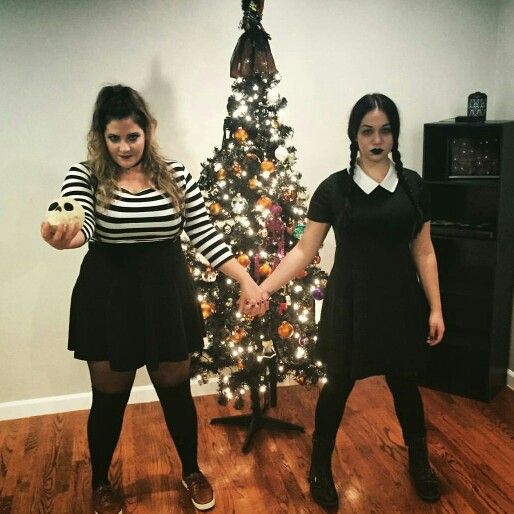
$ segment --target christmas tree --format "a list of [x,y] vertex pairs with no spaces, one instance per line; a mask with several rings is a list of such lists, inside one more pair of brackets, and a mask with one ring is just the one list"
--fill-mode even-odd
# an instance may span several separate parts
[[[241,25],[245,30],[236,47],[231,62],[231,76],[235,78],[227,106],[228,115],[224,120],[222,145],[214,149],[214,156],[203,163],[199,184],[214,223],[231,246],[239,263],[246,268],[258,283],[270,274],[284,256],[300,239],[305,228],[308,195],[301,183],[301,174],[295,171],[296,149],[286,143],[294,131],[280,120],[279,112],[288,104],[276,89],[280,80],[268,43],[269,36],[260,25],[263,2],[243,1],[244,18]],[[215,272],[191,245],[185,244],[186,254],[199,294],[199,299],[208,334],[204,352],[193,359],[192,368],[200,383],[207,382],[209,373],[219,374],[219,402],[225,404],[232,398],[236,408],[242,408],[247,391],[269,393],[270,385],[291,375],[300,384],[315,384],[323,375],[322,363],[311,358],[316,341],[315,301],[323,298],[326,275],[319,267],[319,256],[293,280],[270,299],[270,308],[265,316],[252,318],[238,312],[239,285],[221,273]]]

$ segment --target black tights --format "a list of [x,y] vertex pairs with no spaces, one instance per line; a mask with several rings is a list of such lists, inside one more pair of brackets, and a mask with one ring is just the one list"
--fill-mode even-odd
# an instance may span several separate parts
[[[414,375],[386,375],[385,379],[393,397],[396,414],[402,429],[404,441],[408,445],[411,440],[425,436],[426,431],[422,401]],[[325,439],[332,439],[336,436],[343,414],[346,402],[353,388],[355,380],[343,375],[338,374],[330,376],[320,393],[316,407],[315,422],[315,436]]]
[[[135,377],[135,371],[118,372],[111,370],[109,362],[88,362],[92,385],[93,401],[88,420],[87,430],[92,470],[92,486],[94,490],[100,483],[108,483],[108,470],[120,435],[124,413]],[[148,370],[161,404],[168,429],[176,447],[182,466],[183,476],[198,471],[197,456],[197,415],[190,388],[189,375],[189,360],[179,362],[162,362],[156,370]]]

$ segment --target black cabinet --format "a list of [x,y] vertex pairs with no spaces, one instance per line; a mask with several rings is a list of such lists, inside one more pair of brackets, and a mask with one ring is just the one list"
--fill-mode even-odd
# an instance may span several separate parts
[[488,400],[505,385],[508,362],[514,281],[514,121],[491,121],[471,123],[457,123],[449,121],[424,124],[423,176],[431,193],[432,205],[432,238],[438,262],[441,294],[446,327],[446,333],[442,343],[431,349],[431,363],[421,378],[422,385],[476,399]]

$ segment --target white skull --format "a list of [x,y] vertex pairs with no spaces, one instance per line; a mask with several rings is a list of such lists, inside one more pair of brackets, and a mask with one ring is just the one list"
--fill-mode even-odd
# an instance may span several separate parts
[[79,223],[80,227],[83,225],[85,217],[84,209],[76,200],[70,197],[61,197],[52,202],[47,209],[46,219],[50,224],[52,226],[56,226],[62,223],[70,224],[75,223]]

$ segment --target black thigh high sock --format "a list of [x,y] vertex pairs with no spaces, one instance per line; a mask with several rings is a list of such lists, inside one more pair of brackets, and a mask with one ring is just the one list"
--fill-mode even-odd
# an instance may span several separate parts
[[401,426],[405,443],[408,445],[411,440],[425,437],[426,432],[423,406],[415,375],[386,375],[385,378],[393,397],[396,414]]
[[197,460],[197,415],[195,405],[192,398],[189,379],[177,385],[165,387],[155,387],[164,415],[167,427],[173,440],[182,465],[183,477],[199,470]]
[[343,375],[329,375],[325,384],[320,392],[316,408],[315,419],[315,429],[314,436],[328,440],[335,438],[342,418],[347,399],[353,388],[355,381],[352,379]]
[[87,425],[87,431],[91,462],[92,470],[92,486],[94,490],[101,483],[108,483],[108,473],[113,454],[117,444],[121,430],[124,413],[130,394],[130,390],[122,393],[104,393],[92,387],[93,399]]

